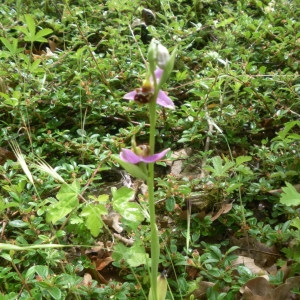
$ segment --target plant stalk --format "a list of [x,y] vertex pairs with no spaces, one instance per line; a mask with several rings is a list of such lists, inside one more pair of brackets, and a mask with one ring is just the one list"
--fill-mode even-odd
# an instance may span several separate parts
[[[151,241],[151,270],[150,279],[152,299],[148,300],[157,300],[157,278],[159,259],[159,252],[160,254],[159,244],[158,231],[156,223],[155,203],[154,194],[154,163],[150,163],[148,166],[148,177],[147,181],[148,189],[149,213],[150,217]],[[156,88],[153,98],[154,101],[149,102],[150,124],[149,143],[150,151],[151,155],[155,152],[155,139],[156,117],[156,100],[158,92]]]

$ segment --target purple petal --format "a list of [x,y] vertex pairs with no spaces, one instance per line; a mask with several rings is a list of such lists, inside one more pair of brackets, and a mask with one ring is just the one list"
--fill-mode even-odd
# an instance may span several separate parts
[[123,99],[132,100],[134,100],[136,94],[137,94],[136,90],[132,91],[128,93],[123,96]]
[[136,154],[131,150],[127,149],[122,149],[121,153],[120,154],[120,158],[124,161],[129,163],[136,164],[142,161],[142,157],[141,157]]
[[157,81],[159,81],[164,71],[163,69],[159,68],[157,68],[154,73],[155,76]]
[[146,157],[142,157],[140,158],[141,160],[142,161],[146,163],[152,163],[157,161],[163,158],[170,149],[170,148],[167,149],[162,151],[162,152],[151,155]]
[[174,103],[173,102],[167,95],[164,91],[160,90],[158,94],[157,103],[158,104],[162,106],[167,108],[174,109],[175,107]]

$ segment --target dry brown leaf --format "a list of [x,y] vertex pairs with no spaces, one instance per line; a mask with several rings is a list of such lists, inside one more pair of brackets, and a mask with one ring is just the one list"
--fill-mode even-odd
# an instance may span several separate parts
[[123,227],[120,226],[121,223],[119,221],[121,217],[118,213],[114,212],[112,212],[107,215],[103,215],[102,218],[105,224],[109,227],[114,229],[117,233],[121,233],[124,230]]
[[13,160],[14,160],[15,162],[16,158],[13,152],[10,151],[4,148],[0,147],[0,165],[3,165],[8,159]]
[[[268,274],[267,272],[259,267],[255,264],[254,259],[244,256],[238,256],[238,258],[232,262],[232,266],[244,265],[246,267],[253,273],[251,274],[262,276],[262,275],[266,275]],[[269,277],[267,275],[266,279]]]
[[102,270],[113,261],[112,257],[111,256],[107,256],[109,257],[106,257],[102,259],[97,259],[94,261],[96,270],[100,271]]
[[103,256],[106,251],[104,245],[104,243],[102,242],[97,242],[95,246],[86,250],[85,253],[87,255],[95,255],[101,258],[102,256],[103,258]]
[[226,204],[222,204],[221,208],[219,210],[215,215],[211,217],[212,222],[213,221],[219,218],[220,216],[220,215],[228,213],[232,208],[232,203],[224,203]]
[[264,277],[260,277],[254,278],[250,280],[240,289],[240,293],[243,294],[241,300],[281,300],[296,299],[291,291],[294,288],[299,288],[300,284],[300,276],[290,278],[283,284],[275,288],[274,289],[268,280]]
[[91,286],[92,284],[92,279],[93,281],[91,274],[87,273],[85,273],[83,279],[82,284],[87,287]]
[[231,237],[231,244],[240,247],[239,252],[238,254],[246,256],[250,255],[254,260],[256,265],[257,265],[262,268],[268,268],[274,264],[280,256],[275,246],[268,246],[250,237],[243,237],[239,238]]

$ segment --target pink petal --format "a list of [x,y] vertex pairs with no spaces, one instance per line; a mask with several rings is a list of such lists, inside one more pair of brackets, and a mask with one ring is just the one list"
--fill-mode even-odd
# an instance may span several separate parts
[[167,95],[164,91],[160,90],[158,94],[157,103],[158,104],[164,107],[172,109],[175,109],[175,106],[173,102]]
[[132,91],[128,93],[123,96],[123,99],[132,100],[134,100],[135,95],[137,94],[136,90]]
[[127,149],[122,149],[121,153],[120,154],[120,158],[124,161],[129,163],[136,164],[142,161],[142,157],[141,157],[136,154],[131,150]]
[[164,71],[163,69],[159,68],[157,68],[154,73],[155,76],[157,81],[159,81]]
[[141,161],[145,162],[146,163],[152,163],[157,161],[163,158],[170,149],[170,148],[163,150],[162,152],[158,153],[145,157],[141,157]]

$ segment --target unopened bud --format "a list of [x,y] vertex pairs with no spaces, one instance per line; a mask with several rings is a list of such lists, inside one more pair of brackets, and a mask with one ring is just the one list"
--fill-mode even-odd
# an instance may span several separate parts
[[166,47],[159,43],[158,42],[156,56],[157,65],[162,69],[164,69],[166,65],[170,59],[170,55],[167,48]]

